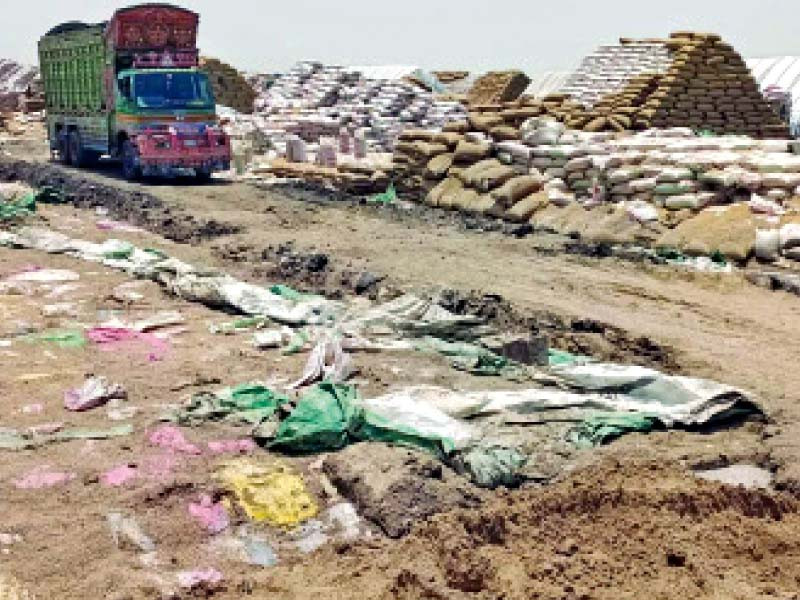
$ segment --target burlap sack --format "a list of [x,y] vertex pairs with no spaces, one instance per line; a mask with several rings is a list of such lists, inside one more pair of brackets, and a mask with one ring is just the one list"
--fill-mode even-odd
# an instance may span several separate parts
[[511,167],[507,165],[502,165],[481,171],[478,176],[477,189],[484,193],[489,192],[501,186],[516,175],[516,171]]
[[518,201],[504,213],[503,217],[507,220],[514,222],[522,223],[530,220],[533,215],[538,211],[544,209],[548,204],[547,194],[543,192],[535,192]]
[[488,157],[491,151],[491,145],[486,143],[475,143],[460,141],[456,147],[454,157],[454,163],[459,164],[470,164],[479,161]]
[[[477,186],[480,180],[480,176],[483,171],[498,167],[503,166],[501,162],[496,157],[479,161],[466,168],[461,171],[460,175],[457,175],[466,186],[473,187]],[[452,167],[450,171],[454,171]]]
[[541,177],[533,175],[525,175],[514,177],[505,182],[502,186],[496,189],[491,192],[492,197],[501,202],[503,206],[507,208],[512,206],[523,198],[541,190],[544,182]]
[[463,183],[458,179],[454,177],[448,177],[434,187],[428,194],[425,199],[425,203],[431,206],[438,206],[441,200],[444,195],[462,191],[464,187]]
[[451,167],[453,162],[453,154],[445,153],[447,154],[442,154],[431,159],[427,164],[425,172],[426,177],[433,179],[439,179],[443,178]]

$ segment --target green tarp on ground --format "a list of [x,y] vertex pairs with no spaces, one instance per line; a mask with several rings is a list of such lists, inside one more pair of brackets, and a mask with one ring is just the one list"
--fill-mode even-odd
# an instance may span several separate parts
[[636,432],[647,433],[657,428],[663,428],[657,417],[639,413],[601,413],[589,417],[585,419],[568,433],[568,440],[580,448],[589,448],[606,444],[626,434]]
[[455,449],[455,442],[446,436],[418,430],[407,424],[389,418],[363,406],[353,386],[323,382],[307,392],[300,398],[294,411],[282,421],[274,439],[269,444],[270,448],[293,454],[308,454],[341,449],[351,443],[363,441],[385,442],[422,449],[441,457]]
[[173,421],[183,425],[196,425],[209,421],[225,421],[244,424],[257,425],[271,418],[280,406],[289,402],[288,397],[277,394],[270,389],[258,383],[251,383],[225,389],[215,393],[202,393],[194,395],[188,404],[168,416],[167,420]]

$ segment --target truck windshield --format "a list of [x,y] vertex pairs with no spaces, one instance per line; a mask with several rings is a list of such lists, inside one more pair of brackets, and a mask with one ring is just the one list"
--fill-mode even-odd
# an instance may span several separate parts
[[200,73],[163,73],[136,74],[134,80],[134,93],[137,104],[140,108],[213,108],[214,101],[207,75]]

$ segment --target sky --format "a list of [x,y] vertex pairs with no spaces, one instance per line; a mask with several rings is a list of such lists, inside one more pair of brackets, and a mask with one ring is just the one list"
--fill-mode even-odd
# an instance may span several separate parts
[[[476,71],[518,68],[535,75],[554,70],[571,70],[599,44],[616,42],[619,37],[664,37],[673,30],[697,30],[718,32],[746,58],[800,54],[797,0],[600,0],[549,0],[275,0],[186,0],[177,3],[201,13],[199,44],[203,55],[217,57],[245,71],[281,72],[299,60],[318,60],[332,64],[353,65],[394,64],[419,66],[428,69],[461,69]],[[0,56],[35,65],[37,39],[52,26],[70,20],[97,22],[109,19],[115,9],[135,3],[112,0],[24,0],[3,11]]]

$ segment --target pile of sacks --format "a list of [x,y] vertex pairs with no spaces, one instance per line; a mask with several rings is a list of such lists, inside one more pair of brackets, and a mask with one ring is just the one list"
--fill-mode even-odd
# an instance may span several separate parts
[[800,156],[790,154],[788,140],[760,140],[743,136],[700,137],[687,128],[655,129],[624,136],[606,132],[593,133],[567,130],[564,125],[547,118],[536,117],[527,121],[521,129],[521,141],[530,151],[530,166],[537,168],[564,192],[559,192],[557,201],[566,203],[580,199],[610,200],[616,202],[638,200],[671,210],[688,209],[696,210],[710,204],[728,203],[738,195],[756,193],[779,203],[794,195],[800,186]]
[[212,85],[215,99],[217,103],[231,108],[241,113],[249,114],[253,112],[256,92],[242,74],[233,67],[214,58],[201,58],[200,63],[202,70],[206,72]]
[[742,134],[765,138],[788,137],[788,129],[764,97],[741,56],[716,34],[676,32],[667,40],[621,40],[619,45],[603,46],[587,57],[560,90],[579,105],[562,119],[571,128],[593,132],[597,131],[678,127],[690,127],[719,134]]
[[268,137],[279,153],[284,154],[287,140],[294,135],[312,144],[318,143],[321,137],[336,137],[344,126],[352,132],[362,131],[370,151],[391,151],[400,132],[410,127],[438,128],[444,123],[461,118],[466,114],[463,106],[458,102],[439,100],[433,94],[410,82],[402,80],[374,80],[365,78],[361,73],[338,66],[327,66],[314,62],[302,62],[275,81],[271,87],[260,92],[256,102],[254,125]]
[[[500,139],[489,130],[477,131],[467,122],[465,131],[407,131],[402,135],[394,156],[400,188],[412,189],[431,206],[502,218],[514,222],[530,222],[535,227],[581,238],[589,242],[616,245],[635,244],[675,250],[694,255],[721,254],[734,261],[745,261],[754,253],[757,230],[800,221],[800,157],[790,153],[788,141],[762,140],[740,136],[704,137],[685,129],[650,130],[633,134],[573,131],[549,117],[532,117],[520,127],[520,139]],[[476,118],[474,124],[487,125]]]

